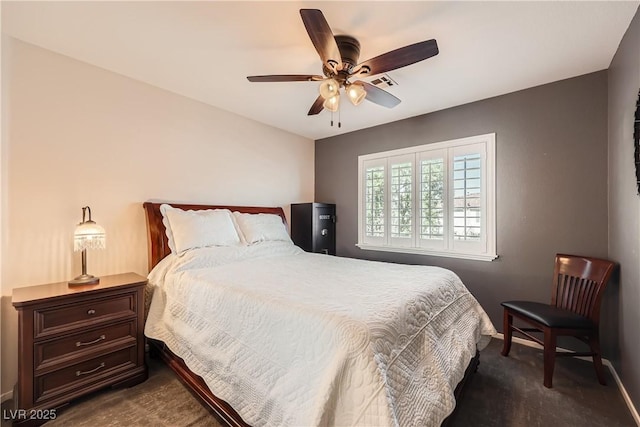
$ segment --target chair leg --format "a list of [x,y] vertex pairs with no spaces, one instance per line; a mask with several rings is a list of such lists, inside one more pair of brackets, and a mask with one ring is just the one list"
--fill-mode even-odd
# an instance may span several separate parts
[[601,357],[601,353],[599,341],[599,335],[598,331],[594,331],[589,337],[589,342],[591,350],[593,353],[593,363],[599,383],[602,385],[606,385],[604,370]]
[[544,331],[544,386],[548,388],[552,388],[552,381],[554,369],[556,353],[556,336],[554,331],[549,328],[545,328]]
[[509,314],[508,309],[504,308],[503,333],[503,339],[504,337],[503,348],[501,354],[506,357],[509,353],[511,348],[512,340],[512,332],[513,316]]

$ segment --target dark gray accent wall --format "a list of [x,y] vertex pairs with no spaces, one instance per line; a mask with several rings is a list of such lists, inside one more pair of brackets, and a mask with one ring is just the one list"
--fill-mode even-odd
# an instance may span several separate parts
[[615,284],[619,291],[619,303],[614,306],[618,313],[620,334],[620,341],[613,363],[624,385],[636,408],[640,409],[640,365],[637,360],[640,353],[640,197],[637,193],[634,168],[633,135],[633,117],[640,87],[640,11],[637,12],[620,44],[609,69],[608,102],[609,169],[609,257],[620,262],[620,271]]
[[[486,310],[498,330],[502,330],[501,301],[516,299],[549,301],[554,257],[558,252],[607,257],[607,71],[594,73],[355,132],[316,141],[315,166],[315,197],[318,202],[335,203],[337,207],[337,253],[341,256],[414,264],[436,265],[450,269],[457,273]],[[482,134],[496,132],[497,198],[497,249],[499,258],[491,262],[360,250],[357,246],[357,185],[358,155]],[[605,351],[615,347],[616,322],[603,330]]]

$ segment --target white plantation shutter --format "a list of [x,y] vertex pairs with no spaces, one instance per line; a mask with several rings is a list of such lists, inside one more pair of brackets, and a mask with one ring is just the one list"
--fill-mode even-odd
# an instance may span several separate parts
[[415,181],[414,176],[414,155],[404,155],[402,156],[393,156],[388,159],[389,181],[389,238],[387,243],[393,246],[414,246],[414,226],[415,222],[414,217],[414,185]]
[[418,240],[418,246],[423,248],[444,249],[448,247],[448,242],[445,238],[448,219],[446,214],[447,194],[446,182],[447,170],[447,150],[432,150],[419,153],[419,188],[418,225],[419,229]]
[[452,160],[452,193],[450,197],[450,219],[453,224],[453,231],[450,237],[451,247],[454,251],[483,253],[486,249],[486,215],[484,214],[486,203],[485,177],[486,163],[483,143],[451,148]]
[[496,259],[495,205],[495,133],[367,155],[359,157],[359,235],[358,246],[364,249],[392,251],[485,260]]
[[364,164],[364,193],[361,199],[364,204],[364,219],[363,241],[370,244],[384,244],[386,237],[385,229],[386,225],[386,159],[366,161]]

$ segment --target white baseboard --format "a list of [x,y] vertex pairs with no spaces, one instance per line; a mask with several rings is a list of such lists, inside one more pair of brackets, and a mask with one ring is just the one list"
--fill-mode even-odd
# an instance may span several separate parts
[[[611,362],[607,359],[602,358],[603,366],[607,366],[613,377],[633,418],[638,426],[640,426],[640,415],[638,411],[635,407],[615,369]],[[544,348],[536,342],[518,337],[512,336],[512,342],[517,343],[522,345],[539,349]],[[503,333],[497,333],[492,337],[503,340],[504,338]],[[590,357],[576,357],[576,358],[592,362],[594,360]],[[561,348],[557,348],[558,351],[563,352],[570,352],[570,350]]]
[[603,364],[608,367],[617,384],[620,391],[637,425],[640,426],[640,415],[638,411],[634,406],[633,403],[615,369],[609,360],[603,358]]
[[0,402],[2,402],[2,403],[10,399],[12,399],[13,395],[13,390],[10,390],[10,391],[3,393],[0,396]]

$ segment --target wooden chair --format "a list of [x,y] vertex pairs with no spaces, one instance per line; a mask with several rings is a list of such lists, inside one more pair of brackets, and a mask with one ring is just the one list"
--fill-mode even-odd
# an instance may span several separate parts
[[[581,256],[556,254],[551,304],[526,301],[509,301],[501,303],[504,308],[504,343],[502,355],[508,356],[511,346],[513,331],[521,333],[544,347],[544,386],[551,389],[555,360],[555,356],[592,356],[597,377],[601,385],[606,385],[599,341],[599,321],[601,300],[604,289],[616,264],[607,260]],[[556,336],[574,336],[590,346],[590,352],[556,352]],[[529,328],[518,328],[512,324],[515,317],[535,327]],[[544,336],[543,341],[527,332],[542,332]]]

